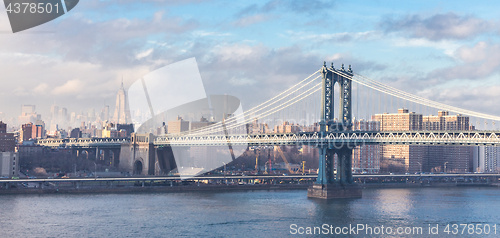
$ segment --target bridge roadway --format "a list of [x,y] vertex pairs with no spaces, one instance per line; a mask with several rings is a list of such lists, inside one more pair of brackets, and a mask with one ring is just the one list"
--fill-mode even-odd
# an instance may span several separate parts
[[130,138],[66,138],[64,139],[41,139],[37,140],[36,144],[38,145],[50,147],[69,147],[86,148],[99,147],[103,149],[109,147],[113,148],[118,147],[118,148],[123,144],[130,143]]
[[308,145],[331,144],[335,146],[350,145],[354,146],[367,144],[402,145],[413,145],[468,146],[500,146],[500,131],[383,131],[352,131],[350,132],[328,132],[326,137],[320,138],[317,132],[307,132],[283,134],[262,134],[234,135],[226,136],[220,135],[204,136],[188,135],[176,137],[170,137],[165,136],[156,138],[154,144],[158,146],[221,146],[230,143],[233,145],[247,145],[251,146],[270,145],[290,145],[303,144]]
[[[236,145],[262,146],[267,145],[295,145],[299,144],[310,145],[331,144],[335,146],[350,145],[354,146],[368,144],[399,145],[413,145],[466,146],[500,146],[500,131],[383,131],[353,131],[349,132],[329,132],[326,137],[320,138],[317,132],[307,132],[283,134],[250,134],[223,136],[225,135],[210,135],[206,136],[200,135],[164,136],[155,137],[153,144],[159,146],[225,146],[229,143]],[[75,139],[69,138],[67,139],[46,139],[38,140],[36,144],[49,147],[66,147],[83,148],[98,147],[102,148],[111,147],[118,147],[122,144],[127,144],[131,142],[129,138],[85,138]]]
[[[57,179],[58,178],[50,179],[1,179],[0,183],[26,183],[51,182],[55,183],[64,182],[91,182],[95,181],[102,182],[123,182],[140,181],[138,182],[147,181],[172,181],[181,180],[181,178],[176,176],[152,176],[148,177],[132,177],[110,178],[79,178]],[[354,174],[353,178],[405,178],[403,177],[412,178],[428,178],[451,177],[472,177],[479,178],[496,177],[500,179],[500,174],[480,173],[464,173],[462,174],[393,174],[395,175],[387,174]],[[257,175],[245,176],[241,175],[213,176],[203,176],[184,179],[184,181],[215,180],[236,179],[274,179],[278,180],[299,179],[316,179],[318,175],[314,174],[315,175]]]

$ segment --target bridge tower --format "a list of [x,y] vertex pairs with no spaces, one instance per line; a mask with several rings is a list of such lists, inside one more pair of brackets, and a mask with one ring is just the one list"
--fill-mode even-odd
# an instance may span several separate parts
[[[316,183],[308,189],[308,197],[328,199],[333,198],[350,198],[361,197],[361,191],[359,187],[354,184],[352,173],[352,145],[323,142],[318,144],[319,156],[319,162],[318,177]],[[344,65],[338,70],[334,68],[333,63],[330,68],[327,68],[326,61],[321,69],[322,77],[321,109],[320,128],[319,137],[323,138],[327,137],[329,133],[337,133],[346,132],[352,130],[352,110],[351,106],[352,96],[351,81],[350,77],[353,73],[349,65],[348,71],[344,69]],[[334,100],[335,96],[334,89],[335,82],[339,84],[339,116],[338,121],[334,120]],[[335,175],[334,160],[336,154],[338,159],[337,168],[337,172]]]

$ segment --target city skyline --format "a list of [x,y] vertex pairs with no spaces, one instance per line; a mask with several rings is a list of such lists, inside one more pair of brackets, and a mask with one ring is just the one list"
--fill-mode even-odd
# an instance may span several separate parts
[[499,1],[365,0],[346,1],[332,0],[140,0],[4,0],[5,7],[0,7],[0,177],[0,232],[7,237],[154,237],[281,237],[290,235],[368,237],[495,236],[499,234],[500,170],[500,30]]

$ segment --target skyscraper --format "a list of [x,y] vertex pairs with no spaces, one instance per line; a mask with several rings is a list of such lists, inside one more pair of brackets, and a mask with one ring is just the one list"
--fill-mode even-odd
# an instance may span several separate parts
[[37,110],[36,109],[35,105],[22,105],[21,108],[21,114],[19,117],[19,123],[22,124],[31,123],[29,122],[34,123],[36,120],[41,119],[41,115],[37,114],[35,110]]
[[22,105],[21,108],[21,113],[24,114],[30,114],[35,113],[36,109],[35,105]]
[[51,119],[53,120],[57,120],[58,118],[59,111],[59,107],[54,104],[54,105],[51,106],[51,110],[50,111],[51,115]]
[[108,121],[109,119],[109,106],[107,105],[105,105],[103,109],[101,111],[100,117],[102,121]]
[[123,82],[122,81],[121,87],[117,94],[116,100],[116,104],[113,119],[112,121],[118,124],[130,124],[131,122],[130,110],[129,109],[127,96],[123,86]]

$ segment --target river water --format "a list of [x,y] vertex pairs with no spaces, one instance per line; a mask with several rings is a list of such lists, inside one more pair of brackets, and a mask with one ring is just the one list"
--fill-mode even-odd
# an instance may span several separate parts
[[[342,237],[464,237],[497,237],[500,232],[500,188],[403,188],[399,189],[364,189],[362,199],[328,201],[308,199],[306,191],[254,191],[124,194],[72,195],[61,194],[49,195],[10,195],[0,196],[0,237],[286,237],[305,237],[308,230],[313,232],[315,227],[329,226],[329,232],[348,231],[344,227],[364,225],[367,230],[358,230]],[[409,232],[408,227],[418,233],[418,227],[422,227],[422,234],[396,234],[398,228],[400,232]],[[453,224],[473,224],[474,229],[470,230],[461,227],[454,229]],[[438,226],[438,234],[429,234],[429,224],[432,228]],[[450,223],[450,235],[446,235],[445,228]],[[326,237],[330,235],[318,234],[318,227],[315,236]],[[495,235],[494,225],[498,223],[498,230]],[[394,234],[388,235],[388,226]],[[489,235],[484,234],[488,225]],[[477,227],[483,231],[478,235]],[[368,227],[373,229],[367,235]]]

